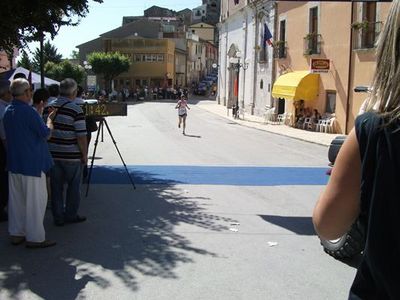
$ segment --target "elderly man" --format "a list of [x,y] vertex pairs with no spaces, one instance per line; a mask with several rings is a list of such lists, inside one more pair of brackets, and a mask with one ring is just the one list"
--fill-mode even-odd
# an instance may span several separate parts
[[[84,222],[87,218],[77,215],[80,203],[81,179],[83,166],[87,164],[87,145],[85,117],[81,108],[73,102],[77,94],[77,83],[72,79],[65,79],[60,84],[60,97],[56,100],[50,102],[44,112],[45,118],[50,107],[57,108],[57,114],[54,120],[54,129],[52,136],[49,140],[49,146],[54,162],[54,166],[50,172],[51,192],[52,210],[55,226],[62,226],[66,223],[75,223]],[[64,207],[63,190],[65,181],[67,185],[66,201]]]
[[10,89],[14,99],[6,109],[3,120],[6,138],[7,166],[9,173],[9,201],[8,205],[9,227],[9,232],[12,244],[17,245],[23,243],[26,239],[26,248],[43,248],[53,246],[57,243],[45,239],[45,232],[43,224],[47,200],[46,179],[45,173],[50,169],[53,163],[46,141],[50,135],[53,127],[52,120],[56,111],[50,112],[46,126],[40,116],[30,105],[32,94],[29,82],[25,79],[19,78],[11,83]]
[[2,122],[4,115],[6,107],[11,103],[12,97],[10,90],[10,82],[7,80],[0,80],[0,222],[7,221],[8,217],[5,209],[7,205],[8,199],[8,174],[6,170],[6,145],[4,128]]

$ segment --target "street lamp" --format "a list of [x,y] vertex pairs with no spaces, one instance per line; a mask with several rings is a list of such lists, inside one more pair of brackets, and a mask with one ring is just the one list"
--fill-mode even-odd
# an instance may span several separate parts
[[88,71],[92,69],[92,67],[87,61],[83,61],[84,68]]
[[236,90],[236,103],[234,107],[232,109],[232,113],[234,117],[234,118],[238,118],[239,114],[239,79],[240,67],[244,70],[248,69],[249,65],[249,59],[246,59],[243,64],[240,62],[241,54],[239,51],[237,54],[236,52],[236,57],[232,57],[229,59],[230,67],[227,68],[230,70],[234,69],[232,70],[236,71],[236,81],[234,89]]
[[96,77],[92,75],[93,73],[91,72],[92,68],[92,67],[87,61],[83,61],[83,66],[86,71],[86,89],[89,90],[89,87],[94,93],[96,89]]

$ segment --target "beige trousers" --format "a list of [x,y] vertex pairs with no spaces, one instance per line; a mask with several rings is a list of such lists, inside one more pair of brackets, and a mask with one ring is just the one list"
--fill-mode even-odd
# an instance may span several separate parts
[[9,172],[9,193],[8,214],[9,218],[8,222],[9,228],[9,234],[13,236],[24,236],[28,242],[41,242],[45,240],[45,232],[43,222],[47,201],[46,176],[42,171],[41,177],[26,176],[20,174],[16,174]]

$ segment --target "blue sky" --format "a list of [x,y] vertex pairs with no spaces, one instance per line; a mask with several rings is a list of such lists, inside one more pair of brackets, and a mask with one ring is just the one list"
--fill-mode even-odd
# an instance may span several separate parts
[[[152,1],[145,0],[141,1],[133,0],[104,0],[102,4],[91,1],[89,1],[90,6],[88,15],[82,20],[78,26],[72,27],[61,27],[59,33],[51,43],[55,45],[64,58],[68,58],[77,45],[81,44],[96,38],[101,34],[121,26],[123,16],[142,16],[144,10],[154,5],[178,11],[185,8],[192,9],[202,4],[202,0],[150,0]],[[36,42],[29,45],[30,50],[33,51],[38,45]]]

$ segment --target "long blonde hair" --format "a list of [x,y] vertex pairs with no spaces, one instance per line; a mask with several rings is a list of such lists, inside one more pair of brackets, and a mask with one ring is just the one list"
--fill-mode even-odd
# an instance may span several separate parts
[[379,36],[377,43],[377,50],[376,54],[377,58],[376,63],[376,68],[372,84],[371,96],[367,108],[368,111],[372,110],[375,104],[379,102],[379,113],[383,115],[389,124],[399,119],[400,119],[400,0],[393,0],[387,19]]

